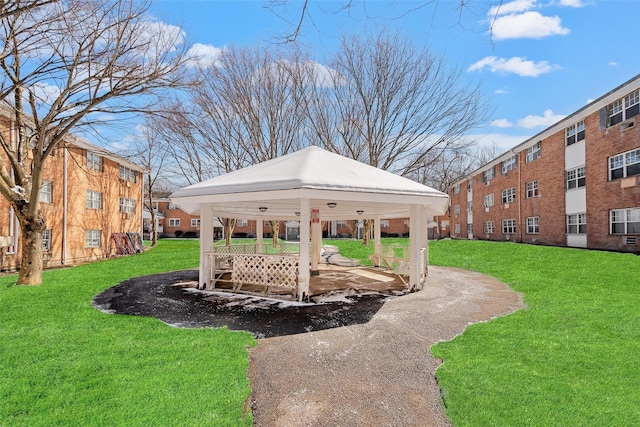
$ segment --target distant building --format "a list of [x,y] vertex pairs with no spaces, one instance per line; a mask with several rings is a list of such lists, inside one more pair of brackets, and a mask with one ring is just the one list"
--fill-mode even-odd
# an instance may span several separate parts
[[[105,258],[117,253],[111,233],[142,233],[142,178],[143,168],[102,148],[70,135],[64,144],[54,150],[53,154],[47,161],[43,174],[40,202],[42,212],[46,220],[46,230],[43,235],[44,267],[49,267],[74,264]],[[0,198],[0,241],[2,248],[0,270],[13,271],[19,267],[21,256],[20,228],[13,210],[4,198]],[[3,117],[0,122],[0,127],[7,136],[14,131],[9,118]]]
[[640,124],[636,127],[635,122],[640,120],[640,74],[519,145],[457,182],[447,190],[451,198],[450,213],[452,224],[451,236],[460,238],[494,240],[509,240],[525,243],[633,252],[640,252]]

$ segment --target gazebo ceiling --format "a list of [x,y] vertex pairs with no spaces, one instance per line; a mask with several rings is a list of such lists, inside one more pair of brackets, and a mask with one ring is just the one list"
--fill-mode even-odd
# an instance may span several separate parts
[[379,216],[383,218],[408,217],[410,205],[424,205],[432,216],[444,214],[450,200],[446,194],[400,176],[327,151],[317,147],[309,147],[299,151],[180,189],[171,195],[172,202],[191,213],[198,213],[203,206],[212,209],[216,216],[237,218],[296,219],[301,199],[309,199],[311,209],[318,209],[322,220],[369,218]]

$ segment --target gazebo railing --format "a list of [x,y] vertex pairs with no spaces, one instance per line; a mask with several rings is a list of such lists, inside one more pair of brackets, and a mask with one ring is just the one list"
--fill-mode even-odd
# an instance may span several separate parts
[[[218,254],[258,254],[258,247],[257,243],[248,243],[246,244],[236,244],[220,246],[213,246],[211,252]],[[275,245],[268,243],[263,243],[263,249],[262,253],[267,254],[298,254],[300,245],[297,243],[282,243]]]
[[[396,275],[403,276],[410,276],[410,248],[407,246],[395,244],[389,245],[380,245],[380,253],[370,255],[370,258],[376,266],[386,267],[393,270]],[[420,283],[423,283],[426,278],[427,272],[427,247],[422,247],[420,250],[420,264],[419,269],[420,279]],[[403,281],[405,280],[401,277]]]

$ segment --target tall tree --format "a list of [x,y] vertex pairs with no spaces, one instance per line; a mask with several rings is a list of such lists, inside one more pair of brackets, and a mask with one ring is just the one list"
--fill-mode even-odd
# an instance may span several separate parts
[[[407,176],[431,162],[435,162],[444,152],[459,152],[474,143],[463,137],[468,131],[485,122],[488,115],[478,87],[464,84],[459,71],[447,66],[446,61],[426,48],[420,48],[398,34],[383,33],[374,37],[345,37],[335,58],[331,63],[333,84],[330,91],[318,85],[307,99],[312,134],[328,148],[376,167]],[[366,221],[363,244],[368,244],[368,228],[371,224]]]
[[9,201],[20,223],[22,239],[22,255],[18,284],[40,284],[42,279],[42,233],[47,227],[39,205],[39,195],[42,184],[42,172],[55,149],[60,148],[72,130],[102,123],[101,117],[119,113],[130,114],[149,110],[155,101],[154,95],[183,86],[184,68],[187,58],[180,29],[166,27],[148,18],[146,12],[151,4],[147,1],[123,0],[61,0],[41,7],[20,9],[0,19],[0,39],[3,47],[0,53],[0,100],[15,129],[13,135],[0,133],[0,194]]

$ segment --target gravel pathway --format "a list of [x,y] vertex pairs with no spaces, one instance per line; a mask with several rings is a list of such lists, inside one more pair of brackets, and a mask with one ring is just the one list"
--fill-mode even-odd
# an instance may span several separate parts
[[257,347],[251,349],[249,373],[252,389],[252,408],[255,426],[449,426],[434,373],[438,363],[430,353],[430,345],[443,340],[449,340],[462,333],[467,325],[509,314],[525,306],[521,296],[494,278],[463,270],[430,266],[428,280],[424,290],[387,301],[368,323],[314,332],[260,339]]

